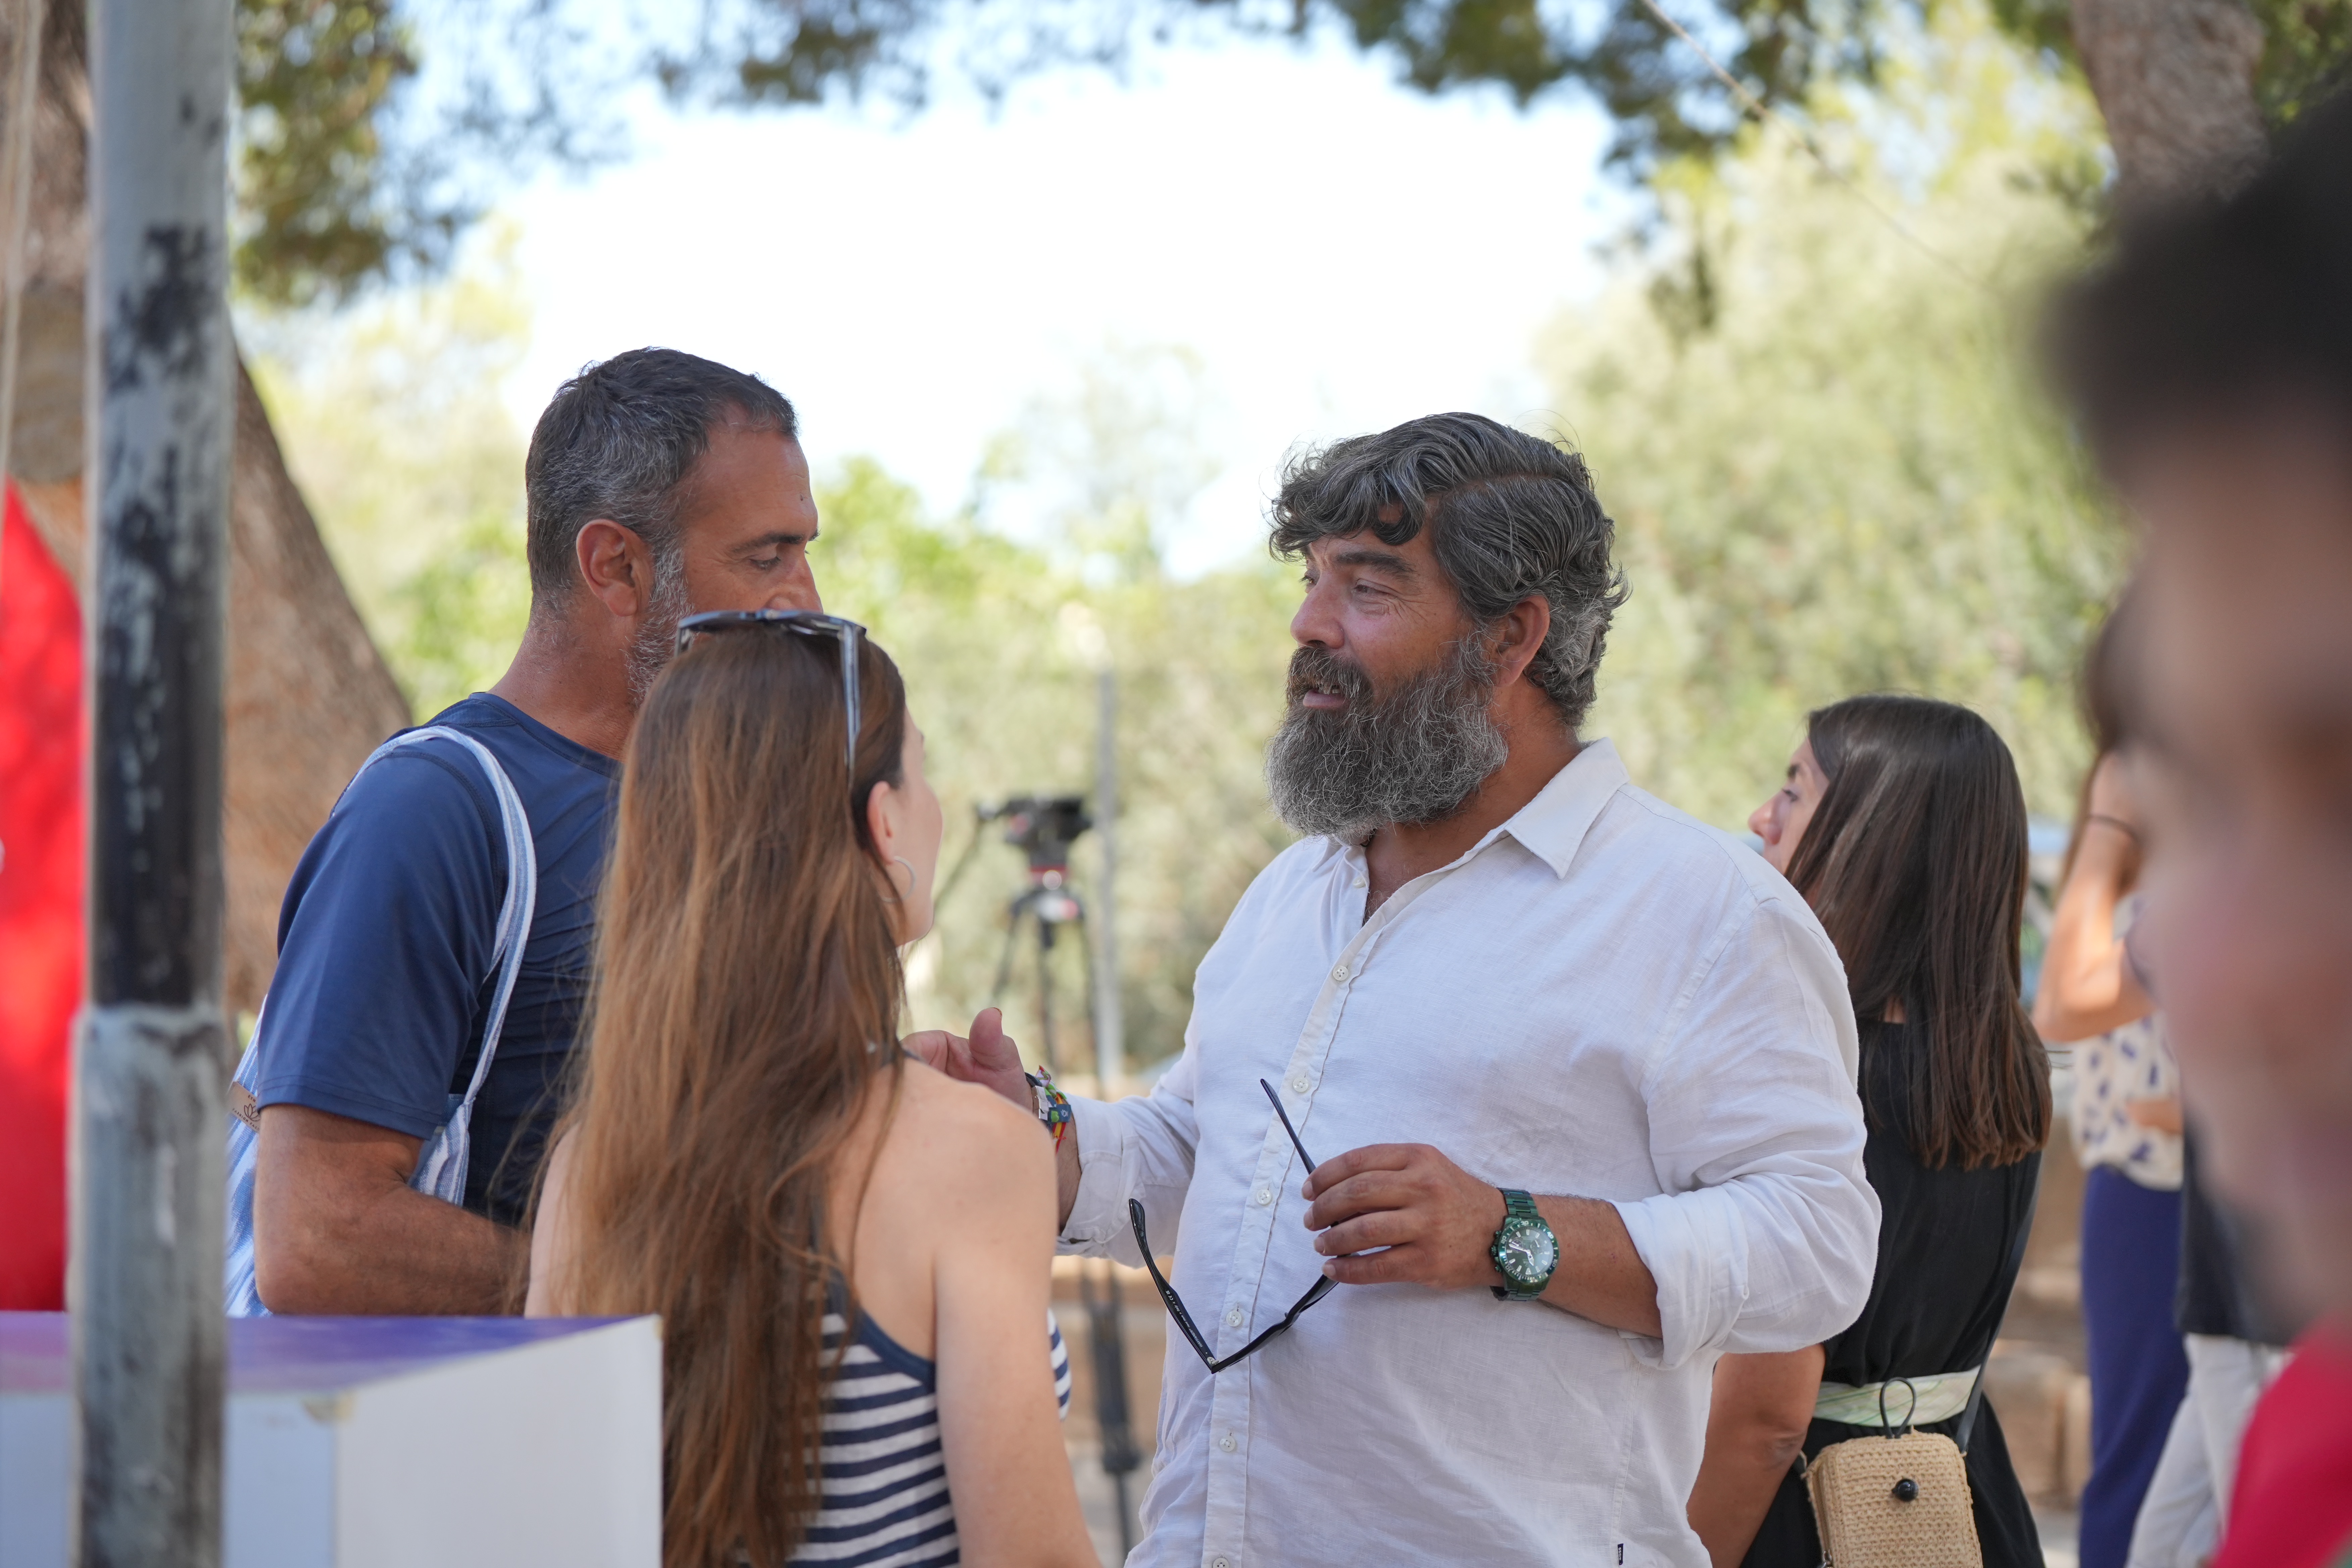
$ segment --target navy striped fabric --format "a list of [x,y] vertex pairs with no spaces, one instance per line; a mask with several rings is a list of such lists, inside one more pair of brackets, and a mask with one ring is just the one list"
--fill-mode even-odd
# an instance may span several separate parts
[[[828,1311],[823,1325],[827,1358],[839,1352],[838,1369],[824,1404],[821,1504],[792,1561],[843,1568],[943,1568],[961,1560],[938,1424],[936,1364],[899,1346],[868,1317],[860,1317],[856,1336],[843,1352],[844,1319],[838,1311]],[[1058,1405],[1066,1415],[1070,1388],[1069,1361],[1057,1325],[1048,1310],[1049,1344]]]

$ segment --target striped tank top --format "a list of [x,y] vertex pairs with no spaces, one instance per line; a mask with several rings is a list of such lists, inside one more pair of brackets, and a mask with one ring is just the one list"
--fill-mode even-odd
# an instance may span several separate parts
[[[845,1350],[842,1312],[829,1310],[823,1324],[824,1353],[840,1358],[823,1405],[822,1498],[792,1562],[843,1568],[943,1568],[961,1561],[938,1420],[936,1363],[907,1351],[866,1316]],[[1072,1382],[1066,1350],[1050,1309],[1046,1319],[1057,1405],[1066,1416]]]

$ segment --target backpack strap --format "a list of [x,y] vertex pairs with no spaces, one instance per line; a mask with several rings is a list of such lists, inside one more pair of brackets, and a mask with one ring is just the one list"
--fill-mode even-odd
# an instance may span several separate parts
[[461,1204],[470,1152],[470,1113],[494,1061],[509,1001],[518,979],[536,905],[536,854],[529,820],[510,779],[489,749],[469,733],[446,726],[427,726],[394,736],[372,753],[360,773],[385,755],[427,740],[451,741],[467,751],[483,771],[497,800],[508,860],[507,888],[498,918],[491,962],[499,977],[483,1026],[480,1052],[464,1094],[442,1131],[427,1142],[411,1184],[419,1191]]

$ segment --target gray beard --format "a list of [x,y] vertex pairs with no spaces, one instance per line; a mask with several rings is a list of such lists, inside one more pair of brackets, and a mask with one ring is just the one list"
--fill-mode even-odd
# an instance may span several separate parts
[[[1289,711],[1267,750],[1266,776],[1272,805],[1284,822],[1301,835],[1325,834],[1348,843],[1361,843],[1384,824],[1427,824],[1452,817],[1507,758],[1507,742],[1487,713],[1493,689],[1492,667],[1474,637],[1468,637],[1433,668],[1381,697],[1360,673],[1320,648],[1303,647],[1293,657]],[[1303,688],[1316,681],[1338,686],[1349,703],[1336,713],[1300,707]]]
[[654,561],[655,584],[652,605],[632,642],[627,658],[627,672],[633,709],[642,707],[654,682],[674,657],[677,626],[689,610],[679,552],[656,552]]

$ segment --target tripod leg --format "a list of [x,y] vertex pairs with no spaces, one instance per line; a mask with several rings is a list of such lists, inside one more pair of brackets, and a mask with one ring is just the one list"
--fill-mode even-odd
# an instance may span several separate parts
[[1061,1069],[1058,1059],[1053,1004],[1051,964],[1055,931],[1054,923],[1041,917],[1036,921],[1038,935],[1038,1004],[1043,1057],[1048,1071],[1059,1078]]
[[1100,1458],[1104,1471],[1113,1482],[1118,1522],[1122,1562],[1134,1546],[1134,1521],[1129,1508],[1128,1477],[1141,1462],[1132,1434],[1123,1337],[1123,1296],[1115,1267],[1107,1263],[1102,1268],[1102,1289],[1098,1294],[1095,1267],[1089,1262],[1080,1265],[1079,1288],[1088,1322]]
[[992,1004],[1001,1006],[1006,988],[1010,981],[1020,921],[1027,902],[1025,899],[1014,902],[1009,916],[1005,938],[991,994]]
[[1109,1099],[1113,1092],[1111,1086],[1103,1080],[1100,1031],[1102,1020],[1096,955],[1082,903],[1070,923],[1080,944],[1083,964],[1085,1005],[1089,1034],[1095,1047],[1096,1099]]

